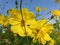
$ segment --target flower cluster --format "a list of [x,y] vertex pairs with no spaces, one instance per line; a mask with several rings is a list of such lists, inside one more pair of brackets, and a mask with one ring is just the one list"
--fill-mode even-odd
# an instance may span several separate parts
[[[47,22],[49,21],[47,19],[43,18],[40,20],[36,20],[35,17],[34,13],[30,11],[26,8],[22,8],[22,13],[21,10],[18,10],[13,8],[7,11],[7,12],[10,16],[9,17],[7,16],[0,15],[0,24],[3,26],[8,26],[9,23],[11,26],[11,31],[15,34],[17,34],[22,37],[28,36],[31,37],[33,42],[35,43],[36,42],[40,43],[44,45],[47,43],[45,42],[49,42],[53,39],[50,37],[51,32],[52,34],[53,29],[54,29],[52,24],[48,24]],[[40,10],[40,9],[41,8],[37,7],[39,9],[36,9],[38,13]],[[45,8],[44,7],[44,9],[45,9]],[[54,12],[54,14],[55,14],[55,13]]]

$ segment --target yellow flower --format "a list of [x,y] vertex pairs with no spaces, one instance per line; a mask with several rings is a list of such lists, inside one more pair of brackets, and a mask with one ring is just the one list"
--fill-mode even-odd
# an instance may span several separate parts
[[[27,32],[27,36],[33,37],[33,33],[32,33],[34,29],[29,28],[31,27],[35,28],[37,23],[36,22],[34,15],[34,13],[29,11],[28,9],[24,8],[22,10],[22,17],[21,14],[20,10],[12,9],[8,10],[8,14],[9,14],[13,17],[9,19],[9,23],[11,24],[11,31],[14,33],[18,34],[20,36],[24,36],[22,37],[26,36],[26,34]],[[23,20],[22,18],[23,15]],[[25,27],[25,28],[24,29],[24,27]],[[25,31],[26,31],[26,32],[25,32]]]
[[[42,20],[38,20],[37,22],[38,26],[36,31],[37,33],[36,32],[34,37],[38,40],[39,43],[46,44],[46,41],[51,41],[52,38],[48,35],[52,32],[53,28],[54,29],[52,24],[47,24],[47,20],[43,18]],[[34,39],[34,38],[33,37],[33,39]]]
[[9,26],[8,25],[9,20],[8,22],[9,18],[8,16],[0,15],[0,23],[1,25],[7,27],[5,26]]
[[50,13],[54,16],[60,16],[60,10],[56,10],[58,9],[54,10],[51,10]]
[[36,12],[40,12],[41,10],[39,6],[38,6],[35,8]]
[[43,10],[46,11],[48,9],[44,7]]

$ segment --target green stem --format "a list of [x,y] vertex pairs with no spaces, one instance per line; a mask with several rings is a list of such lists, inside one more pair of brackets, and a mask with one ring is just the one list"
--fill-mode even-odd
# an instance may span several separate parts
[[[22,0],[20,0],[20,10],[22,18],[23,22],[24,20],[22,13]],[[25,34],[27,37],[27,34],[25,25],[24,23],[24,28]],[[27,39],[27,45],[29,45],[28,37],[25,38]]]

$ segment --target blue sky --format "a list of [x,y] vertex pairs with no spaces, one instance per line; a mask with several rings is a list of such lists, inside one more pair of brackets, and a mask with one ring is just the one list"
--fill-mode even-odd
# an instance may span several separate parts
[[[44,12],[44,11],[39,12],[42,14],[41,18],[43,16],[47,18],[48,18],[52,15],[46,13],[50,12],[48,11],[50,10],[59,9],[60,8],[60,4],[56,3],[55,0],[32,0],[32,3],[31,0],[23,0],[22,4],[23,2],[22,7],[24,8],[28,8],[28,9],[36,14],[35,8],[36,6],[40,6],[40,8],[42,8],[46,7],[47,9],[48,10]],[[0,13],[3,14],[7,15],[7,10],[11,8],[15,8],[16,7],[15,2],[16,0],[0,0]],[[20,5],[20,0],[17,0],[18,2],[18,6],[21,6]],[[7,2],[8,2],[8,3],[7,4]],[[27,3],[29,4],[26,4]],[[19,7],[19,8],[20,8],[21,7]]]

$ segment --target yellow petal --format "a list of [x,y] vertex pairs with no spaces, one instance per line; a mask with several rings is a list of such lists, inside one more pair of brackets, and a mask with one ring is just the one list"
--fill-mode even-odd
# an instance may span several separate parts
[[43,36],[44,40],[49,41],[51,40],[51,36],[50,38],[49,34],[45,33],[44,38]]
[[41,30],[48,33],[51,33],[54,28],[52,24],[45,24],[44,27],[43,26]]
[[35,19],[30,20],[26,21],[26,25],[30,28],[32,29],[36,29],[37,25],[37,23]]
[[14,33],[16,33],[20,36],[24,36],[23,37],[25,36],[25,32],[21,26],[22,25],[14,25],[16,26],[11,26],[11,31]]
[[46,42],[42,37],[41,39],[41,43],[44,45],[46,44]]
[[22,11],[22,15],[25,21],[32,20],[30,19],[35,19],[34,13],[29,11],[28,10],[27,8],[23,8]]
[[27,36],[34,37],[33,30],[31,29],[26,26],[26,30]]
[[4,16],[0,15],[0,24],[3,24]]
[[13,25],[17,25],[21,23],[13,18],[10,18],[9,20],[9,24]]
[[37,41],[35,37],[33,39],[33,43],[36,43]]
[[25,22],[26,21],[35,19],[34,13],[32,12],[28,12],[28,14],[24,15]]
[[9,17],[4,15],[0,15],[0,24],[3,26],[8,26],[9,21]]
[[41,10],[39,6],[38,6],[35,8],[36,12],[40,12]]
[[42,18],[42,19],[37,21],[38,26],[42,28],[47,22],[48,21],[44,18]]
[[20,12],[20,10],[17,10],[13,8],[9,10],[8,11],[9,16],[10,15],[17,20],[21,20],[22,18]]

